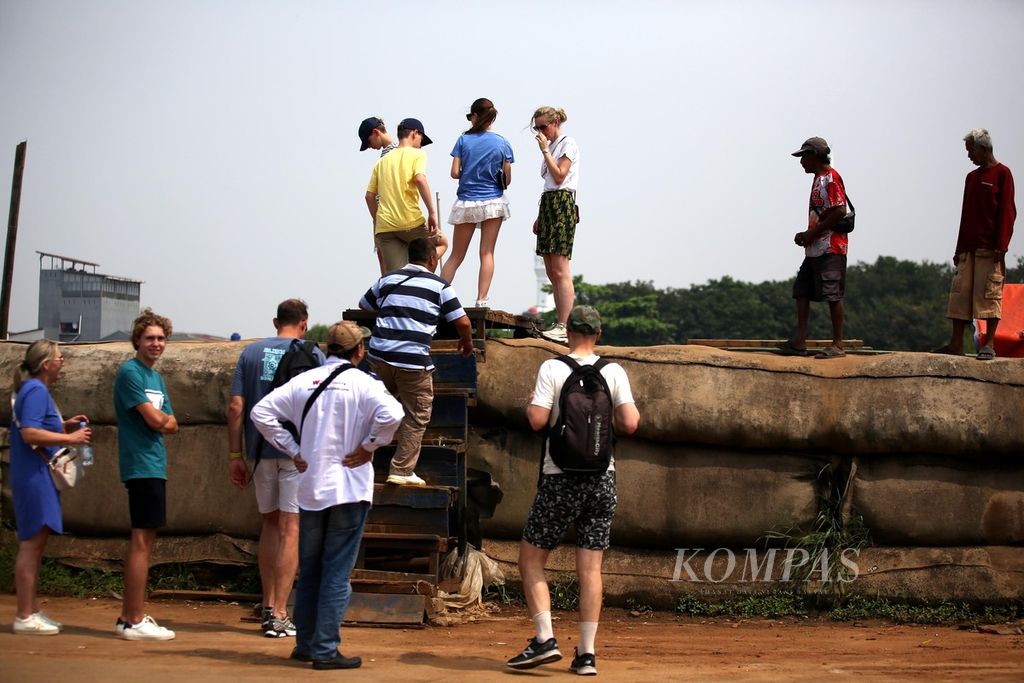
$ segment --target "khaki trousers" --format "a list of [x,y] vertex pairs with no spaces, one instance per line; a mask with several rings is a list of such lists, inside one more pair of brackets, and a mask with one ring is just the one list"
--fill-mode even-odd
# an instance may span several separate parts
[[433,393],[432,386],[432,370],[411,370],[395,367],[381,361],[371,360],[370,363],[373,370],[381,379],[388,390],[399,399],[405,411],[405,415],[395,436],[397,446],[395,454],[392,459],[389,473],[404,476],[412,475],[419,456],[423,435],[431,417]]

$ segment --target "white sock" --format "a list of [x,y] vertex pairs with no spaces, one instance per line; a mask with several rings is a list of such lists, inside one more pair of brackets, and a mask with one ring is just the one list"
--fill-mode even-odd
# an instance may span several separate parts
[[595,644],[596,634],[598,627],[598,622],[580,622],[580,643],[578,650],[578,654],[595,654]]
[[545,642],[553,637],[553,631],[551,615],[550,611],[545,611],[534,615],[531,618],[534,623],[536,632],[536,639],[539,644]]

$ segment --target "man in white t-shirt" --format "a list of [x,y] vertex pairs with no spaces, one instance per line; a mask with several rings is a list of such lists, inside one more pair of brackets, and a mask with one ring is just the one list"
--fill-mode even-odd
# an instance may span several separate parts
[[[520,545],[519,564],[523,588],[536,633],[525,650],[508,661],[508,666],[517,669],[527,669],[562,659],[553,632],[550,609],[550,595],[543,570],[549,554],[559,543],[570,524],[575,526],[577,539],[576,570],[580,588],[580,639],[570,670],[581,675],[596,674],[595,641],[603,594],[601,571],[603,552],[610,544],[610,529],[617,502],[614,457],[604,472],[582,474],[566,473],[556,466],[546,448],[538,490],[527,520]],[[554,425],[558,417],[558,402],[563,385],[572,372],[568,364],[555,357],[541,364],[527,415],[531,427],[538,431]],[[599,359],[594,349],[601,335],[601,320],[597,310],[588,306],[576,306],[567,319],[568,355],[580,365],[594,365]],[[639,416],[625,371],[617,363],[608,363],[599,369],[607,384],[612,403],[612,417],[615,434],[633,434],[639,426]]]

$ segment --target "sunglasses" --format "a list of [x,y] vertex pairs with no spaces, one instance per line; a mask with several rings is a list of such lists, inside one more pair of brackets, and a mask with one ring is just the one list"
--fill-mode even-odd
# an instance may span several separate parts
[[533,130],[538,132],[544,130],[545,130],[553,124],[549,122],[542,125],[533,127]]

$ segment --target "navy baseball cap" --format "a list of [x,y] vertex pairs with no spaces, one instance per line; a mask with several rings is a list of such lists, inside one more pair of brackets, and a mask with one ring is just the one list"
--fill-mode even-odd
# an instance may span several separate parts
[[373,131],[377,128],[383,125],[383,121],[377,117],[371,117],[362,121],[360,125],[358,134],[361,141],[360,151],[364,151],[369,147],[368,140]]
[[425,133],[423,125],[418,119],[412,118],[405,118],[398,125],[398,130],[414,130],[420,132],[422,136],[421,146],[431,145],[432,141]]

